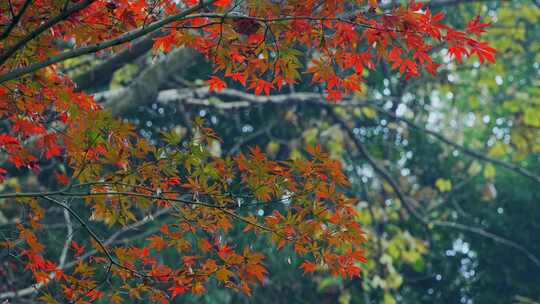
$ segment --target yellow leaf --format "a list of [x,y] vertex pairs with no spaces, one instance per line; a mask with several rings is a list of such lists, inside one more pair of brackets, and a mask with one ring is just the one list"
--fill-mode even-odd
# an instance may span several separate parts
[[210,146],[209,144],[208,150],[212,156],[217,158],[221,157],[222,151],[220,142],[216,140],[212,140]]
[[511,136],[512,140],[512,143],[516,146],[518,150],[523,150],[527,149],[528,144],[527,140],[528,139],[519,132],[512,132]]
[[452,188],[452,184],[450,180],[446,179],[438,178],[440,179],[437,179],[435,184],[437,188],[438,188],[440,192],[446,192],[451,190]]
[[279,151],[280,145],[279,143],[274,141],[270,141],[267,145],[266,147],[266,151],[269,156],[275,157],[278,151]]
[[471,165],[468,170],[468,174],[471,176],[475,175],[481,172],[482,171],[482,167],[478,162],[474,161]]
[[316,128],[312,128],[303,132],[302,135],[306,143],[312,145],[316,143],[318,131]]
[[119,293],[116,293],[112,294],[109,298],[109,302],[115,304],[119,304],[123,302],[123,300]]
[[526,108],[524,112],[524,116],[523,116],[525,124],[535,127],[540,127],[540,111],[534,108]]
[[383,187],[384,191],[388,192],[389,193],[393,193],[394,191],[394,190],[390,184],[386,182],[383,182]]
[[386,293],[384,295],[383,304],[396,304],[396,301],[395,300],[390,294]]
[[488,155],[492,157],[499,157],[505,155],[507,151],[507,147],[504,143],[500,142],[496,142],[490,149]]
[[339,296],[338,301],[339,304],[349,304],[351,301],[351,297],[350,293],[346,292],[344,292]]
[[372,119],[376,117],[376,113],[377,114],[375,110],[369,107],[362,107],[362,111],[364,115],[368,118]]
[[484,177],[487,179],[491,179],[495,177],[496,173],[496,168],[491,164],[487,164],[484,168]]
[[302,153],[297,149],[293,149],[290,154],[289,157],[292,160],[300,160],[304,157],[302,157]]
[[[37,299],[47,304],[55,304],[60,303],[54,299],[50,294],[46,293]],[[5,302],[8,303],[10,302]]]

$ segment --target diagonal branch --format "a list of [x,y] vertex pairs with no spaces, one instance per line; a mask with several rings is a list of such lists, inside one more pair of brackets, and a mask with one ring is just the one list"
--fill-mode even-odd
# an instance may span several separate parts
[[[42,288],[55,278],[56,274],[55,272],[51,272],[48,277],[48,280],[37,283],[25,288],[14,291],[0,293],[0,300],[8,298],[23,297],[32,294],[36,292]],[[66,235],[66,239],[60,256],[58,265],[58,269],[64,269],[65,264],[68,251],[73,235],[73,229],[70,214],[65,208],[64,211],[64,215],[66,226],[67,231]]]
[[517,243],[492,233],[480,228],[475,227],[454,222],[444,221],[438,220],[434,220],[429,223],[430,225],[442,227],[448,227],[470,232],[487,238],[491,239],[496,242],[515,249],[523,253],[531,261],[535,264],[540,267],[540,259],[527,249],[523,246]]
[[0,57],[0,66],[15,53],[21,48],[25,46],[29,42],[37,37],[41,34],[55,25],[60,22],[68,18],[75,13],[87,7],[96,0],[84,0],[72,6],[68,9],[61,12],[60,14],[44,23],[17,42],[16,44],[6,50]]
[[429,228],[434,226],[449,227],[473,233],[493,240],[496,242],[515,249],[523,253],[531,261],[536,265],[540,267],[540,259],[523,246],[517,243],[484,230],[480,228],[466,225],[454,222],[438,220],[432,220],[420,214],[414,207],[409,199],[402,192],[398,184],[390,174],[386,170],[383,166],[378,164],[376,160],[372,157],[359,139],[355,135],[352,131],[352,129],[347,126],[345,121],[338,116],[330,106],[328,112],[328,113],[347,133],[352,140],[359,151],[366,159],[374,169],[378,175],[388,182],[400,200],[407,210],[409,212],[423,224]]
[[455,142],[436,132],[429,130],[410,120],[403,117],[400,117],[391,112],[387,111],[380,107],[373,104],[369,104],[368,106],[373,108],[377,111],[386,115],[396,120],[404,122],[408,125],[421,131],[437,139],[442,142],[459,150],[465,154],[484,161],[494,164],[515,172],[536,182],[540,184],[540,177],[529,171],[515,164],[496,159],[461,145]]
[[26,0],[23,5],[19,12],[16,16],[14,16],[12,20],[8,26],[0,36],[0,41],[5,39],[17,25],[27,9],[33,0]]
[[347,126],[347,122],[335,113],[335,109],[331,106],[327,106],[327,112],[332,119],[344,130],[352,141],[359,152],[367,161],[378,175],[386,181],[391,187],[396,195],[408,212],[418,219],[424,224],[428,223],[419,212],[412,204],[402,191],[398,183],[384,167],[384,166],[380,164],[373,158],[364,145],[358,138],[351,128]]
[[46,195],[41,195],[40,197],[68,211],[68,213],[74,217],[81,225],[85,230],[97,243],[100,248],[106,256],[111,264],[116,264],[120,265],[114,258],[105,245],[93,230],[80,216],[80,215],[67,205],[53,198]]
[[[0,83],[5,82],[36,71],[47,66],[72,58],[78,57],[82,55],[93,53],[105,49],[126,43],[155,31],[170,23],[181,20],[190,14],[199,10],[215,2],[217,0],[209,0],[207,1],[201,1],[196,5],[189,8],[177,14],[169,16],[163,19],[150,24],[150,25],[133,30],[118,37],[114,38],[95,44],[77,48],[49,58],[43,61],[34,63],[24,67],[15,69],[0,75]],[[85,3],[92,0],[88,0],[80,3]]]
[[[141,220],[130,225],[124,227],[117,231],[103,242],[104,246],[109,246],[118,238],[123,234],[144,225],[153,219],[170,212],[172,208],[165,208],[158,211],[151,215],[146,217]],[[14,291],[0,293],[0,300],[18,297],[22,297],[27,296],[33,294],[37,292],[47,284],[45,283],[39,283]],[[87,259],[98,252],[95,248],[93,250],[85,253],[79,257],[79,259],[71,262],[62,264],[63,263],[58,264],[60,269],[66,269],[71,268],[77,265],[78,261]],[[69,216],[69,212],[64,208],[65,213]],[[66,219],[67,222],[67,216]]]
[[112,77],[113,72],[127,63],[130,62],[146,53],[152,48],[153,40],[151,36],[141,38],[140,40],[134,42],[132,46],[121,51],[115,54],[104,62],[81,74],[73,78],[73,80],[77,85],[77,90],[85,90],[92,87],[93,88],[102,86],[108,84]]
[[[68,233],[67,239],[61,254],[59,266],[60,270],[64,267],[67,251],[73,232],[71,224],[70,215],[74,217],[97,244],[106,256],[109,261],[109,265],[115,265],[124,268],[124,266],[117,262],[108,250],[106,246],[85,221],[81,218],[79,214],[66,204],[46,195],[41,194],[39,197],[48,201],[62,208],[64,211]],[[0,299],[19,297],[31,294],[38,290],[47,284],[49,282],[45,281],[17,291],[15,292],[9,292],[0,294]],[[51,273],[48,277],[53,280],[55,274]]]

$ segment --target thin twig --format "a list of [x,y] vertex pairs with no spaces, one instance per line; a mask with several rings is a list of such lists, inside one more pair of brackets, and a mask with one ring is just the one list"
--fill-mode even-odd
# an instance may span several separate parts
[[[30,5],[32,1],[33,0],[26,0],[22,7],[21,8],[18,14],[14,16],[12,20],[8,26],[0,36],[0,41],[3,40],[10,35],[11,32],[17,25],[27,9]],[[11,1],[10,3],[9,1],[10,5],[11,7]]]

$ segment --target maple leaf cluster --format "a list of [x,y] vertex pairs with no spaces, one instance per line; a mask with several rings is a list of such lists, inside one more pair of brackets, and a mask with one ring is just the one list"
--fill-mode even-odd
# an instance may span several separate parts
[[[0,145],[17,168],[26,167],[37,170],[37,160],[43,156],[48,159],[62,155],[65,138],[52,128],[59,124],[68,126],[85,111],[92,111],[99,108],[89,96],[77,91],[75,85],[62,72],[62,65],[50,64],[82,54],[108,51],[142,35],[144,30],[154,34],[154,49],[169,52],[174,47],[189,47],[200,52],[213,62],[216,74],[208,81],[211,90],[220,90],[228,86],[223,77],[245,86],[256,94],[266,94],[299,81],[305,64],[305,72],[311,74],[313,82],[322,86],[328,100],[339,101],[344,95],[361,90],[365,70],[373,70],[383,60],[407,78],[419,76],[422,70],[435,73],[439,65],[435,60],[434,46],[446,45],[449,53],[460,63],[464,56],[477,56],[481,62],[494,62],[495,50],[477,38],[490,25],[475,17],[462,32],[442,22],[445,13],[433,13],[421,3],[411,2],[407,5],[388,10],[377,6],[376,1],[280,1],[245,1],[240,12],[231,12],[237,5],[227,0],[203,2],[187,0],[179,4],[170,0],[159,1],[129,0],[84,0],[61,6],[56,1],[44,0],[34,6],[22,0],[2,4],[2,11],[13,11],[14,16],[19,16],[17,24],[4,30],[0,42],[0,116],[10,120],[11,134],[1,134]],[[31,137],[42,155],[34,155],[20,144]],[[0,18],[2,24],[9,24],[16,18],[4,13]],[[306,47],[313,55],[305,60]],[[29,65],[39,65],[35,69],[25,72]],[[77,46],[73,52],[68,51],[71,45]]]
[[[400,7],[390,12],[384,12],[375,5],[368,7],[361,1],[357,5],[350,1],[326,1],[321,3],[313,1],[275,3],[268,1],[249,4],[243,16],[225,15],[226,19],[215,14],[203,14],[199,17],[178,22],[176,27],[203,27],[200,31],[172,30],[165,38],[169,43],[163,50],[170,50],[170,44],[180,44],[199,50],[215,63],[215,71],[221,71],[225,77],[246,85],[258,95],[264,92],[267,96],[272,89],[280,90],[284,84],[294,84],[301,79],[302,58],[306,47],[314,52],[313,58],[308,58],[306,70],[312,77],[312,81],[323,86],[328,100],[339,101],[344,95],[359,91],[365,75],[364,70],[372,70],[383,61],[388,62],[392,69],[396,69],[407,78],[420,76],[422,71],[435,74],[439,65],[434,57],[434,47],[447,44],[449,54],[461,63],[463,56],[476,55],[480,61],[494,62],[495,50],[476,38],[489,25],[476,18],[467,25],[466,29],[461,31],[443,23],[444,12],[433,13],[421,3],[411,2],[407,7]],[[213,76],[209,85],[215,84],[217,76]]]
[[[122,45],[145,35],[153,35],[155,51],[167,52],[177,47],[188,47],[201,53],[214,64],[215,73],[208,82],[210,91],[227,88],[227,78],[259,94],[268,94],[284,85],[300,81],[302,72],[310,74],[313,82],[323,87],[328,99],[337,102],[345,95],[360,90],[366,70],[374,70],[380,62],[387,62],[407,78],[419,76],[423,70],[434,74],[438,66],[434,47],[443,44],[459,63],[464,56],[477,56],[479,60],[493,62],[495,51],[477,37],[489,26],[476,18],[461,31],[442,23],[443,13],[434,14],[419,3],[387,9],[378,6],[377,1],[244,1],[240,10],[231,0],[205,1],[88,0],[70,1],[42,0],[38,1],[11,0],[0,3],[0,52],[0,117],[5,125],[0,133],[0,148],[8,157],[0,169],[0,183],[8,177],[7,166],[39,172],[41,162],[54,158],[68,167],[55,173],[60,190],[38,193],[4,195],[30,211],[26,221],[17,225],[18,240],[5,240],[1,246],[19,253],[26,265],[19,271],[31,273],[37,283],[48,284],[53,281],[61,287],[60,295],[43,294],[41,301],[57,304],[59,297],[75,303],[88,303],[104,295],[99,276],[114,277],[129,297],[165,303],[185,292],[204,293],[207,283],[213,280],[224,286],[249,294],[253,284],[265,282],[264,256],[251,247],[238,248],[226,238],[236,222],[244,224],[244,232],[258,237],[263,235],[278,248],[289,246],[306,259],[300,266],[307,273],[319,269],[347,277],[358,276],[365,258],[362,249],[363,233],[356,220],[355,201],[342,192],[349,185],[338,162],[331,159],[317,147],[309,147],[306,159],[284,162],[271,161],[257,148],[233,158],[217,158],[210,155],[207,146],[220,138],[198,121],[198,135],[190,141],[186,149],[174,148],[179,142],[173,133],[164,133],[164,146],[154,145],[137,134],[133,126],[116,119],[76,86],[67,75],[65,60],[88,54],[114,52]],[[89,235],[69,244],[70,256],[74,261],[73,270],[68,271],[52,260],[40,239],[45,203],[69,211]],[[168,211],[178,220],[173,224],[165,224],[141,246],[112,245],[95,234],[88,223],[63,201],[68,198],[80,198],[91,212],[91,222],[101,222],[110,229],[142,222],[152,213]],[[239,204],[239,198],[271,206],[273,211],[265,216],[256,216],[249,204]],[[175,265],[165,265],[156,256],[163,251],[173,251],[183,259]],[[111,303],[122,303],[124,295],[116,290],[107,293]]]
[[[19,225],[19,245],[9,241],[3,245],[25,257],[27,270],[32,273],[36,282],[47,283],[52,280],[61,286],[63,294],[42,298],[45,302],[54,303],[61,297],[79,303],[95,300],[105,294],[97,288],[100,279],[95,275],[106,268],[107,275],[121,280],[121,288],[133,299],[145,298],[164,303],[187,291],[197,294],[205,292],[207,283],[214,280],[223,286],[249,294],[254,283],[265,283],[267,273],[263,254],[248,246],[241,247],[229,242],[227,236],[236,223],[242,227],[245,237],[264,238],[278,248],[289,247],[306,260],[301,268],[308,272],[316,270],[303,265],[316,265],[336,275],[351,277],[360,276],[361,265],[365,260],[363,249],[364,234],[356,218],[355,200],[347,197],[340,190],[349,185],[338,162],[330,159],[319,147],[307,147],[309,157],[295,161],[281,162],[268,160],[258,148],[232,158],[213,158],[207,148],[213,140],[220,140],[212,130],[199,125],[199,136],[191,141],[186,151],[179,148],[159,149],[142,138],[135,136],[128,125],[117,122],[115,135],[103,130],[99,124],[77,124],[77,131],[92,135],[100,148],[71,151],[70,164],[79,180],[67,189],[35,197],[18,199],[18,203],[27,204],[32,211],[32,221],[26,225]],[[83,198],[94,222],[102,222],[109,227],[124,226],[144,219],[148,213],[166,209],[177,219],[174,223],[163,224],[157,233],[150,235],[143,246],[108,246],[96,237],[69,244],[71,254],[77,265],[69,274],[45,256],[45,247],[37,236],[44,213],[38,198],[54,202],[49,196]],[[181,257],[181,262],[167,265],[157,259],[161,252],[174,252]],[[271,206],[274,211],[265,217],[252,211],[262,205]],[[95,112],[94,122],[111,118],[101,112]],[[121,302],[122,296],[117,292],[108,295],[112,302]],[[163,137],[168,144],[175,144],[173,136],[166,132]],[[238,205],[239,198],[247,202],[243,205]]]

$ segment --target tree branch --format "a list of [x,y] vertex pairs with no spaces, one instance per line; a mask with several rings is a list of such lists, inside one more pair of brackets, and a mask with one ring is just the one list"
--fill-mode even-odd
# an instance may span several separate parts
[[111,264],[117,264],[123,268],[114,258],[105,245],[93,230],[72,208],[65,204],[47,195],[41,195],[40,197],[68,211],[81,225],[85,230],[97,243],[100,248],[106,256]]
[[63,212],[65,220],[67,232],[66,233],[66,239],[59,260],[59,268],[62,269],[65,264],[69,246],[73,237],[73,233],[74,233],[72,224],[70,216],[70,213],[65,209],[64,208]]
[[159,90],[170,76],[175,73],[186,76],[188,68],[196,63],[196,53],[190,49],[180,48],[173,51],[169,54],[161,61],[152,65],[145,70],[127,87],[117,90],[115,95],[107,100],[106,106],[112,111],[113,115],[118,116],[128,113],[140,106],[151,103],[156,100]]
[[340,117],[331,108],[328,112],[333,119],[344,129],[355,144],[355,145],[362,155],[374,169],[378,175],[388,182],[400,200],[407,210],[409,212],[423,224],[429,227],[433,226],[450,227],[474,233],[481,236],[486,237],[504,245],[515,249],[526,255],[528,259],[538,266],[540,267],[540,259],[530,252],[524,246],[492,233],[486,231],[480,228],[475,227],[453,222],[437,220],[432,220],[420,214],[414,207],[408,199],[402,192],[398,184],[389,173],[385,170],[383,166],[378,164],[375,160],[352,131]]
[[[31,73],[48,66],[65,60],[83,55],[92,53],[115,46],[120,45],[138,38],[155,31],[170,23],[178,21],[184,18],[190,14],[199,10],[207,6],[216,1],[217,0],[210,0],[206,1],[201,1],[196,5],[189,8],[180,13],[166,17],[147,26],[139,28],[112,39],[107,40],[100,43],[74,49],[49,58],[43,61],[30,64],[29,66],[15,69],[0,75],[0,83],[14,79],[26,74]],[[87,0],[78,4],[89,2],[94,0]]]
[[398,183],[384,167],[375,160],[367,150],[363,144],[354,133],[352,129],[348,127],[345,121],[335,113],[335,109],[331,106],[327,106],[327,112],[332,119],[344,130],[352,141],[359,152],[367,161],[378,175],[384,179],[391,187],[398,198],[409,213],[418,219],[424,224],[428,224],[424,218],[403,193]]
[[85,0],[75,4],[68,9],[63,11],[55,17],[44,23],[17,42],[16,44],[9,48],[3,53],[0,56],[0,66],[15,53],[29,42],[37,37],[42,33],[55,25],[71,16],[73,14],[87,7],[96,0]]
[[[123,234],[129,231],[137,228],[147,223],[153,219],[170,212],[171,208],[165,208],[158,211],[151,215],[146,217],[139,221],[127,226],[123,227],[108,238],[102,243],[106,246],[110,245],[119,237]],[[17,291],[5,292],[0,294],[0,300],[5,299],[27,296],[37,292],[49,282],[43,283],[34,284],[30,286],[23,288]],[[80,260],[85,260],[98,252],[98,251],[94,249],[91,251],[87,252],[79,257],[76,261],[69,262],[64,264],[60,263],[59,266],[60,269],[68,269],[73,267],[77,265]],[[65,208],[64,210],[64,214],[70,214]],[[68,233],[70,233],[69,228],[68,229]],[[53,276],[51,279],[55,277]]]
[[491,239],[496,242],[515,249],[521,252],[526,255],[528,259],[538,266],[540,267],[540,259],[523,246],[517,243],[484,230],[484,229],[458,223],[446,221],[435,220],[428,223],[432,226],[448,227],[470,232]]
[[[114,46],[119,45],[145,35],[163,27],[168,24],[179,20],[203,17],[221,19],[251,19],[263,23],[294,20],[331,21],[338,21],[363,27],[370,28],[370,24],[358,23],[345,18],[336,18],[305,16],[288,16],[273,18],[261,18],[250,16],[242,16],[222,14],[213,14],[205,13],[188,16],[192,13],[211,4],[217,0],[210,0],[208,1],[201,1],[196,5],[187,9],[181,13],[167,17],[159,21],[124,34],[119,37],[115,38],[96,44],[71,50],[52,57],[44,61],[35,63],[25,67],[16,69],[0,75],[0,83],[10,80],[35,71],[47,66],[72,58],[91,53]],[[58,22],[66,18],[68,13],[78,7],[87,2],[92,2],[95,0],[87,0],[84,2],[79,3],[68,10],[37,29],[36,28],[37,35],[31,33],[12,48],[7,51],[3,56],[0,56],[0,64],[4,61],[22,46],[48,28],[53,21]],[[388,30],[399,32],[403,30],[389,28]]]
[[0,41],[6,39],[4,38],[8,37],[11,32],[19,22],[22,17],[29,6],[31,4],[32,0],[26,0],[23,5],[19,12],[16,16],[14,16],[12,20],[8,26],[0,36]]
[[98,87],[103,86],[109,83],[112,77],[113,72],[128,63],[148,52],[152,48],[153,40],[151,36],[147,36],[137,41],[131,46],[115,54],[110,58],[90,70],[79,75],[73,78],[73,80],[77,85],[77,90],[85,90],[91,87]]
[[368,106],[373,108],[379,112],[384,114],[396,120],[404,122],[408,125],[434,137],[442,142],[459,150],[465,154],[473,157],[499,166],[515,172],[536,182],[540,184],[540,177],[525,169],[515,164],[510,163],[490,157],[482,153],[473,150],[459,144],[455,142],[436,132],[427,129],[417,124],[410,120],[396,115],[380,107],[373,104],[369,104]]

